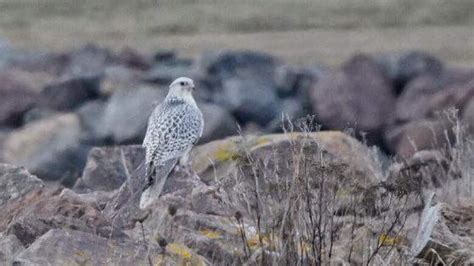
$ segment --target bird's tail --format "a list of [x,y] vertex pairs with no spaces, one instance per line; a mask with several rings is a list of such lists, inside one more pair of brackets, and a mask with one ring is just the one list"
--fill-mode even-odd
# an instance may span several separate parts
[[167,161],[162,165],[156,166],[154,176],[154,180],[152,184],[144,190],[141,196],[140,201],[139,207],[142,209],[146,208],[157,199],[158,199],[162,192],[167,179],[169,175],[177,163],[178,159],[172,159]]

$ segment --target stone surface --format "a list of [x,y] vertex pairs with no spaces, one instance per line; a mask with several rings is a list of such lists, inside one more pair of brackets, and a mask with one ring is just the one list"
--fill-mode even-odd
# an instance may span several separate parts
[[447,76],[440,77],[426,76],[422,76],[413,80],[407,85],[405,90],[400,96],[397,103],[395,114],[397,122],[402,122],[434,116],[436,112],[440,112],[451,107],[457,108],[461,110],[466,105],[468,100],[474,95],[474,75],[464,74],[463,76],[454,78]]
[[453,124],[449,121],[443,120],[427,119],[425,120],[416,120],[402,125],[387,129],[385,136],[386,144],[390,151],[402,157],[407,158],[411,157],[415,152],[421,150],[442,148],[453,141],[453,131],[452,133]]
[[[15,260],[15,265],[40,265],[44,264],[53,265],[148,265],[147,250],[139,243],[129,240],[120,241],[116,240],[112,240],[89,233],[75,231],[54,229],[48,232],[39,239],[27,249],[18,255]],[[152,261],[156,263],[161,261],[160,255],[156,251],[151,250]],[[169,258],[166,262],[170,263]]]
[[30,172],[42,179],[49,180],[56,180],[70,185],[79,175],[85,163],[85,159],[88,151],[88,147],[81,144],[81,137],[82,131],[79,119],[76,114],[61,114],[46,119],[31,123],[20,129],[10,133],[6,138],[4,142],[2,151],[5,161],[12,164],[25,166]]
[[17,254],[21,252],[25,249],[21,242],[13,235],[8,235],[1,233],[0,234],[0,264],[3,265],[12,265],[13,261]]
[[23,119],[23,115],[38,102],[38,98],[39,96],[29,84],[20,78],[13,72],[0,71],[0,94],[2,95],[0,98],[0,126],[21,126]]
[[96,76],[81,76],[83,77],[65,78],[67,79],[58,80],[53,83],[46,86],[42,92],[42,96],[44,101],[44,104],[53,109],[63,111],[72,110],[85,102],[97,98],[99,94],[100,77]]
[[61,229],[66,228],[80,231],[93,233],[105,237],[121,237],[126,236],[121,231],[114,228],[111,222],[107,221],[101,213],[98,202],[90,202],[84,201],[81,197],[75,196],[71,193],[63,193],[61,188],[48,187],[43,189],[35,189],[21,198],[10,202],[1,208],[6,211],[0,214],[0,231],[5,231],[9,234],[15,235],[22,243],[23,245],[28,246],[34,242],[40,237],[51,229],[57,228]]
[[10,201],[13,201],[23,196],[32,190],[40,188],[44,186],[44,184],[41,180],[34,176],[30,174],[27,170],[23,168],[5,164],[0,164],[0,206],[4,205]]
[[204,128],[203,133],[199,141],[201,143],[205,143],[214,140],[237,134],[238,130],[237,126],[237,122],[231,114],[225,109],[218,105],[213,104],[209,103],[198,103],[199,108],[203,114],[204,124]]
[[130,177],[138,167],[144,158],[144,152],[140,145],[136,146],[112,147],[97,147],[92,149],[89,153],[87,160],[87,162],[80,180],[80,184],[94,191],[111,191],[119,188],[125,180]]
[[311,99],[314,112],[316,117],[323,127],[331,129],[344,129],[348,127],[354,128],[359,132],[363,132],[368,133],[368,139],[369,143],[380,143],[383,128],[390,119],[395,103],[395,96],[390,85],[373,59],[365,55],[359,55],[354,57],[344,65],[341,71],[322,75],[315,84],[311,92]]
[[151,113],[154,107],[162,101],[166,95],[167,91],[160,89],[155,89],[148,87],[142,87],[135,90],[123,90],[115,92],[107,103],[100,125],[101,135],[114,141],[114,143],[137,143],[142,142],[145,134],[149,116]]

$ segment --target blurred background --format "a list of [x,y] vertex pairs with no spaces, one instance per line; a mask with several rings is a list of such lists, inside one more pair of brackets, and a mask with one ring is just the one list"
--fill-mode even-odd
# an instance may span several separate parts
[[22,165],[45,180],[55,180],[72,187],[84,166],[88,151],[94,146],[141,143],[146,127],[147,118],[153,107],[165,97],[168,84],[176,77],[189,76],[197,82],[196,98],[205,116],[206,128],[201,143],[237,134],[237,125],[241,126],[245,134],[282,132],[282,121],[290,120],[296,123],[309,116],[325,130],[349,130],[358,138],[378,147],[383,155],[407,158],[420,149],[443,148],[456,139],[451,127],[462,124],[468,135],[474,124],[474,1],[468,0],[162,0],[42,1],[0,0],[0,161]]

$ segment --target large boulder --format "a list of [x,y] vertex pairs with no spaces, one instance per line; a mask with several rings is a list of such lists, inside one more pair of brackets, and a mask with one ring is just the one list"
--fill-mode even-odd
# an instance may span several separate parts
[[365,55],[359,55],[354,57],[342,67],[341,71],[326,74],[321,76],[315,84],[310,94],[314,111],[317,119],[321,122],[322,126],[331,129],[345,129],[348,127],[353,127],[359,132],[363,132],[368,134],[368,141],[372,144],[380,144],[382,135],[382,131],[386,124],[390,119],[395,103],[395,96],[391,87],[378,66],[373,59]]
[[155,106],[163,101],[166,95],[166,91],[162,89],[156,89],[149,87],[141,87],[134,90],[122,90],[114,92],[107,104],[105,108],[101,123],[99,124],[101,135],[106,138],[110,138],[115,143],[138,143],[142,141],[145,134],[149,116]]
[[18,130],[12,132],[4,139],[2,154],[5,161],[12,164],[25,166],[30,172],[45,180],[57,180],[67,185],[71,185],[80,174],[84,166],[87,153],[89,148],[81,143],[82,129],[78,116],[74,114],[60,114],[49,118],[30,123]]

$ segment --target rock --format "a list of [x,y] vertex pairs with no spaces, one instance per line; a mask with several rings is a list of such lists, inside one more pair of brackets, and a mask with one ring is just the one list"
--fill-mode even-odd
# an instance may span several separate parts
[[420,222],[421,227],[418,236],[415,240],[416,245],[412,249],[413,255],[422,259],[427,259],[434,255],[445,262],[450,262],[459,265],[463,265],[469,261],[473,261],[474,257],[472,253],[468,257],[464,256],[463,251],[470,251],[474,245],[474,206],[471,200],[463,200],[458,206],[454,206],[444,203],[439,203],[432,207],[425,208],[424,213]]
[[39,106],[38,107],[34,107],[28,110],[23,116],[23,124],[25,125],[32,122],[37,121],[51,117],[60,113],[47,107],[43,107]]
[[280,107],[276,92],[275,74],[276,68],[279,63],[276,59],[266,54],[244,51],[225,51],[204,54],[195,65],[194,69],[194,73],[201,81],[212,93],[213,102],[220,104],[234,114],[241,123],[253,122],[263,125],[267,124],[270,120],[279,115]]
[[221,51],[205,53],[202,55],[196,65],[196,70],[201,73],[205,73],[221,80],[237,76],[243,78],[247,76],[254,77],[259,77],[263,79],[273,79],[275,68],[279,63],[275,58],[267,54],[249,51],[237,51],[221,50]]
[[89,145],[96,146],[103,144],[105,141],[101,131],[101,127],[102,119],[106,106],[106,102],[99,100],[95,100],[87,102],[78,108],[76,112],[80,120],[81,126],[83,129],[83,137],[84,141]]
[[203,114],[204,122],[205,120],[203,133],[199,141],[201,143],[206,143],[210,141],[223,138],[229,136],[237,134],[238,130],[237,126],[237,122],[229,112],[223,108],[217,105],[210,103],[199,103],[198,105]]
[[29,246],[40,237],[51,229],[61,228],[67,228],[74,230],[93,233],[105,237],[111,237],[116,238],[125,237],[124,233],[114,227],[111,222],[106,220],[99,209],[99,202],[88,202],[83,200],[78,196],[71,196],[71,192],[62,194],[62,188],[46,187],[46,188],[33,190],[19,199],[10,202],[1,208],[6,211],[0,214],[0,231],[5,231],[9,234],[15,235],[25,246]]
[[382,137],[382,131],[387,121],[389,121],[395,104],[395,96],[390,85],[377,65],[370,57],[363,55],[359,55],[354,57],[344,65],[342,71],[322,75],[313,88],[310,94],[313,108],[316,117],[323,127],[342,130],[348,127],[353,127],[359,132],[363,132],[368,134],[367,139],[370,144],[380,144]]
[[100,94],[104,96],[110,96],[113,92],[127,89],[132,88],[137,86],[143,78],[143,72],[120,65],[115,66],[109,66],[105,68],[104,74],[101,80],[100,89]]
[[129,67],[144,70],[146,70],[150,68],[152,63],[150,59],[145,56],[141,54],[137,51],[129,47],[125,47],[117,56],[117,60],[123,64]]
[[254,122],[263,126],[280,114],[281,108],[280,104],[277,98],[273,87],[271,83],[267,83],[244,79],[234,78],[230,78],[223,81],[222,88],[222,93],[217,95],[214,100],[216,102],[227,108],[230,112],[234,114],[238,121],[244,124],[248,122]]
[[10,67],[17,68],[29,72],[33,72],[46,73],[55,76],[61,75],[70,62],[70,56],[66,53],[62,53],[42,52],[40,53],[34,53],[24,54],[21,56],[16,56],[15,58],[11,59],[8,65]]
[[6,138],[3,145],[3,157],[6,162],[16,165],[23,165],[32,173],[45,180],[57,180],[65,184],[72,184],[82,170],[87,156],[88,147],[81,144],[82,130],[78,116],[74,114],[61,114],[46,119],[31,123],[22,128],[11,133]]
[[445,148],[448,143],[453,143],[454,139],[452,130],[454,125],[449,121],[442,119],[437,120],[433,119],[427,119],[425,120],[416,120],[403,125],[390,128],[387,129],[385,136],[386,145],[390,151],[404,158],[410,158],[416,151]]
[[133,174],[144,159],[144,152],[141,146],[135,146],[100,147],[93,148],[89,153],[87,161],[81,180],[81,184],[94,191],[112,191],[119,188],[125,180]]
[[117,62],[117,58],[109,50],[90,44],[89,44],[68,53],[69,60],[67,65],[64,69],[62,73],[63,77],[75,77],[79,76],[86,77],[93,77],[102,74],[105,68],[109,65]]
[[320,75],[328,71],[325,67],[321,66],[297,67],[292,66],[288,65],[285,65],[277,67],[275,77],[276,86],[279,97],[285,97],[299,95],[307,95],[313,83],[316,82]]
[[474,98],[472,98],[466,105],[463,111],[462,116],[462,123],[467,127],[468,133],[469,134],[474,135]]
[[421,76],[408,83],[404,91],[400,96],[396,104],[395,117],[397,122],[402,122],[434,116],[436,112],[440,112],[452,107],[462,110],[469,98],[474,96],[474,75],[467,73],[453,73],[451,72],[440,77],[428,76]]
[[32,190],[40,188],[44,186],[42,181],[36,177],[30,174],[27,170],[23,168],[5,164],[0,164],[0,206],[4,205],[10,201],[13,201],[25,195]]
[[16,127],[21,125],[23,120],[23,115],[38,102],[38,94],[25,82],[20,79],[16,79],[19,77],[13,72],[4,72],[0,74],[0,92],[2,96],[0,99],[0,126],[9,126]]
[[81,77],[68,78],[59,80],[45,87],[42,93],[45,105],[56,110],[62,111],[66,111],[74,109],[85,102],[97,98],[99,95],[100,78],[97,76],[85,76]]
[[16,257],[14,265],[38,265],[42,264],[55,265],[148,265],[148,256],[150,256],[153,263],[158,263],[162,262],[167,264],[173,262],[168,258],[163,260],[157,250],[146,250],[140,243],[130,240],[119,241],[117,240],[112,240],[89,233],[67,230],[54,229],[49,231]]
[[161,51],[157,51],[153,57],[155,62],[161,63],[163,62],[175,60],[177,56],[176,52],[172,50],[159,50]]
[[282,101],[282,107],[281,116],[275,118],[270,122],[266,128],[266,132],[281,133],[284,131],[283,128],[289,128],[291,123],[296,124],[299,120],[303,119],[311,114],[311,111],[305,108],[303,104],[299,99],[295,98],[287,98]]
[[150,70],[145,74],[144,79],[147,82],[153,83],[155,84],[168,86],[173,81],[178,77],[187,76],[187,77],[192,76],[191,69],[192,71],[192,61],[184,59],[175,59],[173,60],[167,60],[163,62],[159,62],[154,64]]
[[423,76],[428,75],[434,77],[440,76],[443,73],[444,69],[443,63],[438,59],[432,55],[424,52],[418,51],[413,51],[405,54],[401,55],[397,63],[396,73],[395,77],[395,81],[399,90],[406,84],[411,80],[419,76]]
[[145,134],[149,116],[155,106],[163,101],[167,92],[163,90],[155,89],[148,87],[142,87],[135,90],[123,90],[115,92],[107,103],[102,120],[101,127],[102,136],[111,138],[116,143],[138,143],[142,142]]
[[13,235],[6,235],[2,233],[0,233],[0,264],[5,265],[12,265],[14,258],[21,252],[25,249],[21,242]]
[[433,189],[441,187],[448,182],[458,177],[455,171],[450,171],[450,162],[440,151],[432,150],[422,150],[413,154],[413,156],[400,163],[394,163],[390,168],[388,172],[387,184],[394,190],[401,195],[405,195],[412,192],[422,194],[423,189],[433,190]]

